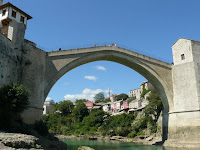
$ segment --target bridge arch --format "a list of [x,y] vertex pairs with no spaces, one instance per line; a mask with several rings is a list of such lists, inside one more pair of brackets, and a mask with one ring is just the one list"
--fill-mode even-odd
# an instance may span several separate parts
[[73,50],[61,52],[50,52],[47,57],[47,71],[48,76],[45,77],[46,81],[46,86],[44,90],[44,97],[46,97],[53,86],[64,74],[77,67],[84,64],[95,61],[104,60],[115,62],[126,66],[134,70],[149,80],[158,92],[162,100],[164,107],[164,112],[169,112],[169,109],[173,108],[171,85],[170,86],[171,72],[171,65],[163,62],[143,55],[124,49],[116,47],[110,47],[106,46],[104,47],[91,48],[85,49]]

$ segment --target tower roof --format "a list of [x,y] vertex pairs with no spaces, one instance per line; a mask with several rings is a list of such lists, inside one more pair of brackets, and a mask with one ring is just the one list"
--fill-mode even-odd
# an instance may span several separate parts
[[15,9],[17,11],[18,11],[27,17],[27,19],[32,19],[32,17],[17,7],[12,4],[8,2],[9,3],[4,4],[0,6],[0,10],[7,7],[11,7]]

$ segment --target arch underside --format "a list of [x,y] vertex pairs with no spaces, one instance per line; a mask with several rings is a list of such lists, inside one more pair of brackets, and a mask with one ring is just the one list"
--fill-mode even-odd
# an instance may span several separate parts
[[[164,108],[164,111],[167,112],[169,111],[169,100],[173,100],[170,92],[167,87],[167,81],[165,81],[157,70],[155,70],[154,66],[158,66],[163,68],[165,68],[165,66],[159,66],[160,65],[153,62],[148,61],[144,59],[138,58],[133,56],[118,52],[110,51],[102,51],[100,52],[96,52],[87,54],[80,56],[76,55],[79,56],[74,60],[69,63],[65,64],[62,65],[65,67],[63,67],[59,70],[57,72],[53,77],[53,79],[48,79],[46,80],[50,81],[45,89],[44,97],[46,97],[53,86],[64,74],[73,69],[79,66],[87,63],[101,60],[105,60],[115,62],[126,66],[134,70],[143,76],[148,80],[149,80],[161,97]],[[57,58],[56,57],[52,58],[52,60]],[[170,71],[172,71],[167,68],[165,69]],[[66,56],[67,60],[68,56]]]

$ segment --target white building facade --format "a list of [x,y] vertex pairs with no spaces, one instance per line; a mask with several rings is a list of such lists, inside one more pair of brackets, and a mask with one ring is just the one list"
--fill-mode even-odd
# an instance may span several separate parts
[[43,106],[43,114],[48,114],[53,113],[53,107],[55,106],[55,102],[51,99],[46,99]]

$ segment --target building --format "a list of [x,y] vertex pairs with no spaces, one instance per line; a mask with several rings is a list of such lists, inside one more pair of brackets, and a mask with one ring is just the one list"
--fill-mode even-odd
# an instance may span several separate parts
[[136,99],[140,99],[141,98],[142,90],[143,92],[143,87],[147,90],[154,89],[154,88],[150,82],[146,81],[144,83],[143,81],[140,87],[140,88],[132,90],[129,91],[129,97],[135,97]]
[[15,43],[20,41],[22,37],[23,39],[24,37],[25,31],[27,24],[27,20],[32,19],[32,17],[23,11],[12,4],[8,2],[8,3],[2,5],[2,0],[1,0],[0,4],[0,31],[9,39]]
[[53,108],[55,105],[55,101],[54,103],[53,99],[51,99],[47,98],[44,103],[43,108],[43,114],[48,114],[53,113]]
[[111,102],[115,102],[117,99],[117,94],[113,94],[110,98]]
[[137,99],[132,101],[129,103],[129,108],[132,109],[137,109],[141,107],[142,106],[141,101],[141,99]]
[[110,112],[112,112],[111,108],[112,102],[107,102],[109,103],[105,103],[102,108],[104,112],[112,113]]
[[121,106],[121,110],[125,110],[129,109],[129,106],[127,100],[123,101],[123,104]]
[[154,88],[150,82],[146,81],[144,82],[142,82],[140,89],[143,90],[143,86],[146,90],[154,89]]
[[85,104],[88,109],[92,109],[95,105],[93,102],[89,101],[85,102]]
[[123,100],[119,100],[119,101],[112,102],[114,103],[111,105],[112,112],[115,113],[120,112],[121,108],[121,107],[123,104]]
[[130,90],[129,95],[129,97],[135,97],[136,99],[140,99],[140,98],[142,91],[139,87],[138,89]]
[[145,99],[138,99],[131,101],[129,104],[129,108],[132,109],[138,109],[144,107],[149,104],[149,101]]

